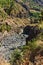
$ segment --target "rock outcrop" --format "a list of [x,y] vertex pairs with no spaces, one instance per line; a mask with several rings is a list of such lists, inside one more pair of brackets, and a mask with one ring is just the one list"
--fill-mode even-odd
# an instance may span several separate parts
[[25,36],[22,34],[19,35],[19,34],[14,33],[14,34],[7,36],[5,36],[2,40],[0,44],[1,44],[0,49],[0,55],[1,53],[3,57],[8,61],[10,60],[10,55],[15,48],[22,46],[26,44],[26,36]]

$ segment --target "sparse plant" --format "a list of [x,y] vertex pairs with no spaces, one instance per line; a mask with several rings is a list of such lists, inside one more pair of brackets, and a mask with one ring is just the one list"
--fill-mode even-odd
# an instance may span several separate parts
[[0,32],[4,32],[6,30],[9,32],[11,30],[11,26],[9,25],[3,24],[1,25],[0,26]]
[[37,48],[36,39],[32,39],[31,41],[28,41],[28,45],[30,49],[31,50],[35,50],[33,49]]
[[22,59],[22,53],[19,49],[15,49],[11,55],[11,59],[10,60],[12,61],[10,61],[12,65],[14,65],[14,63],[19,64],[19,62],[16,62]]

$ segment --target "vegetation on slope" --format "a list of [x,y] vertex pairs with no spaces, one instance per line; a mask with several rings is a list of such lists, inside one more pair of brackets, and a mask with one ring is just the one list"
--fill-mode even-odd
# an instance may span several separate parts
[[[29,64],[33,64],[34,65],[35,62],[35,58],[38,54],[37,54],[39,52],[41,53],[40,51],[42,49],[43,50],[43,47],[42,46],[37,46],[37,45],[35,45],[36,43],[34,41],[30,42],[30,44],[28,46],[27,45],[19,48],[20,48],[13,51],[13,53],[11,54],[11,58],[10,59],[12,60],[10,62],[11,62],[11,65],[21,65],[22,64],[22,65],[27,65],[28,64],[29,65]],[[38,63],[38,62],[37,62]],[[36,65],[37,65],[37,64]],[[39,64],[38,65],[39,65]]]
[[[13,30],[15,30],[14,27],[15,26],[16,27],[17,26],[18,27],[22,26],[20,27],[28,25],[33,26],[39,25],[38,26],[41,31],[41,33],[35,38],[29,41],[29,39],[25,46],[21,47],[17,48],[19,49],[14,50],[12,54],[11,55],[11,61],[10,61],[12,65],[21,65],[19,64],[23,65],[26,65],[26,63],[29,64],[29,61],[32,62],[29,60],[31,56],[30,52],[31,54],[33,52],[34,53],[37,48],[42,48],[43,50],[42,46],[43,48],[43,11],[40,11],[38,10],[43,8],[42,6],[38,6],[40,5],[35,2],[33,1],[35,0],[29,0],[29,1],[29,5],[26,6],[30,6],[30,9],[33,9],[33,12],[32,10],[30,11],[31,10],[27,11],[20,3],[18,3],[14,0],[0,0],[0,20],[1,18],[0,23],[1,21],[0,28],[0,32],[4,32],[6,29],[8,32],[12,29],[11,28],[12,25],[13,27],[12,26]],[[2,24],[2,22],[3,22],[7,19],[8,22],[11,22],[10,24],[13,23],[11,26],[9,25],[5,23]],[[25,5],[27,1],[28,2],[27,0],[22,0],[23,2],[22,1],[22,5],[24,3]],[[20,30],[19,28],[17,31],[17,33],[19,29]],[[28,13],[28,17],[27,15]],[[29,20],[30,18],[30,22]],[[35,12],[34,10],[35,9]],[[10,21],[9,20],[10,18]],[[40,45],[39,46],[39,44],[40,44]]]
[[[38,0],[23,0],[23,2],[28,2],[26,3],[30,2],[29,3],[30,8],[37,9],[35,10],[39,10],[43,9],[43,6],[40,5],[37,1]],[[40,1],[40,3],[41,3],[41,2]]]

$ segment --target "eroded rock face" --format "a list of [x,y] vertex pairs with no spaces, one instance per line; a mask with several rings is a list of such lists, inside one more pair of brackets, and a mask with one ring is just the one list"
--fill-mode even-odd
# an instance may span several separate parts
[[26,44],[25,38],[26,40],[25,35],[24,37],[21,33],[20,35],[15,33],[13,34],[3,38],[1,42],[0,53],[1,54],[2,54],[4,58],[8,61],[10,60],[10,55],[14,49],[20,46],[22,46]]

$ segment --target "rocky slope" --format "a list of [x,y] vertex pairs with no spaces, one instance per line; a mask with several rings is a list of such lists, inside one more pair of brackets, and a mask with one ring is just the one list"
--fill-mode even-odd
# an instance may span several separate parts
[[[43,65],[43,53],[40,52],[43,52],[43,48],[42,50],[40,49],[38,50],[37,48],[38,51],[35,52],[34,50],[34,52],[33,54],[32,51],[29,49],[27,51],[27,48],[29,48],[28,46],[30,46],[31,49],[32,47],[32,49],[36,47],[34,46],[33,45],[35,45],[31,43],[34,43],[34,39],[36,39],[35,44],[36,42],[37,46],[39,46],[43,47],[43,21],[42,23],[43,19],[42,21],[43,17],[43,11],[41,15],[41,10],[43,10],[43,1],[41,0],[8,0],[10,1],[4,0],[2,1],[0,0],[0,65],[9,65],[8,61],[9,63],[11,53],[15,50],[14,49],[18,48],[22,46],[22,47],[27,44],[28,44],[28,42],[32,44],[32,45],[30,45],[30,44],[25,47],[24,46],[24,51],[22,52],[26,51],[24,54],[23,60],[22,61],[24,62],[21,62],[21,59],[20,62],[21,63],[23,64],[21,65],[37,65],[38,64],[39,65],[41,63]],[[29,50],[31,53],[31,54],[28,54]],[[34,53],[35,53],[37,55],[34,55]],[[32,61],[30,60],[34,60],[34,62]],[[42,15],[42,19],[41,17]],[[39,51],[39,53],[37,52]],[[16,65],[18,65],[17,63]]]

